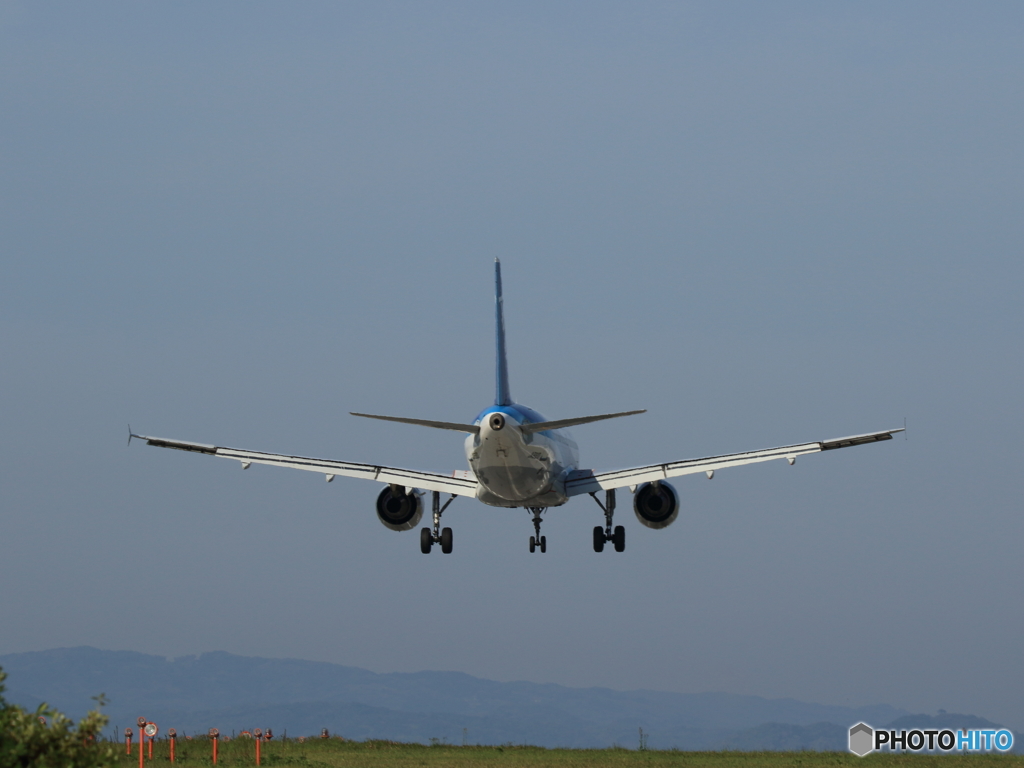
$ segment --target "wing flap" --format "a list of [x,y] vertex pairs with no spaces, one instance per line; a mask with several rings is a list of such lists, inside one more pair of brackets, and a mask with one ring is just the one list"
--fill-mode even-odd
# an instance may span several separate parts
[[900,429],[877,433],[872,433],[841,438],[821,442],[821,450],[823,451],[880,441],[888,440],[892,439],[892,435],[897,432],[901,432],[905,429]]
[[130,437],[144,439],[148,445],[173,449],[210,454],[216,454],[217,446],[153,437],[146,437],[132,434]]
[[316,472],[329,476],[341,476],[372,480],[464,496],[475,496],[478,484],[475,477],[442,474],[374,465],[236,449],[162,438],[134,435],[133,437],[145,440],[148,445],[200,453],[237,460],[245,467],[254,463]]
[[849,437],[780,447],[776,448],[666,463],[600,473],[595,473],[591,470],[577,470],[567,477],[565,485],[567,495],[571,496],[637,485],[647,482],[703,472],[712,472],[725,468],[785,458],[792,462],[799,456],[812,453],[891,439],[893,434],[904,431],[900,428]]

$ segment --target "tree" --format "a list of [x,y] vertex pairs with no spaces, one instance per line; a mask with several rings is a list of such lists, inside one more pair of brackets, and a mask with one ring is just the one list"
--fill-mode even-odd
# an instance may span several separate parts
[[[44,703],[33,713],[19,706],[8,704],[3,697],[5,674],[0,668],[0,768],[112,768],[115,761],[115,751],[112,744],[99,740],[108,719],[97,710],[91,711],[75,725],[69,718]],[[96,698],[100,707],[104,704],[103,695]]]

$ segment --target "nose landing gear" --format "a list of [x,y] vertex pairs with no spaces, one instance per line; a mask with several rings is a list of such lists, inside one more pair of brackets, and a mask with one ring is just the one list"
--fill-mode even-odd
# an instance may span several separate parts
[[451,554],[453,545],[451,528],[447,527],[440,529],[440,522],[442,513],[457,496],[453,495],[441,507],[440,503],[440,492],[432,491],[433,528],[421,528],[420,545],[422,554],[430,554],[433,544],[440,544],[442,553]]
[[605,514],[605,527],[597,526],[593,529],[593,547],[595,552],[602,552],[606,542],[612,542],[616,552],[623,552],[625,548],[625,527],[620,525],[612,528],[613,517],[616,504],[615,495],[615,489],[606,491],[606,499],[603,505],[594,492],[589,494],[602,509]]

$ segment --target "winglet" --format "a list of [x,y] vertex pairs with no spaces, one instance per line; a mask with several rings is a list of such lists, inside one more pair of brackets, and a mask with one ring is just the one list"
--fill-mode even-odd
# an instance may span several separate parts
[[129,422],[128,427],[128,432],[129,434],[128,441],[127,445],[130,446],[131,440],[135,435],[133,434]]
[[496,395],[495,404],[500,406],[511,405],[512,401],[509,388],[504,325],[502,287],[500,259],[495,258],[495,291],[496,313]]

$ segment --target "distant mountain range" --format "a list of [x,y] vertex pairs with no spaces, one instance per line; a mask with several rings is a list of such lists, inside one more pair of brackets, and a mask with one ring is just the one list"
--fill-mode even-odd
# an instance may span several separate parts
[[[182,733],[204,733],[213,726],[225,733],[260,727],[291,736],[317,734],[322,727],[347,738],[482,744],[522,743],[551,747],[637,747],[641,727],[651,749],[784,749],[846,750],[848,726],[863,721],[879,727],[892,722],[930,722],[934,719],[884,705],[852,708],[720,693],[682,694],[644,690],[618,691],[602,688],[577,689],[551,684],[489,681],[458,672],[376,673],[352,667],[308,661],[243,657],[221,652],[173,659],[125,651],[102,651],[89,646],[0,656],[0,665],[8,674],[6,700],[33,708],[43,700],[76,719],[96,705],[92,697],[105,692],[111,732],[132,725],[140,715]],[[958,715],[939,715],[950,720],[966,719],[959,727],[999,727],[980,718]]]

